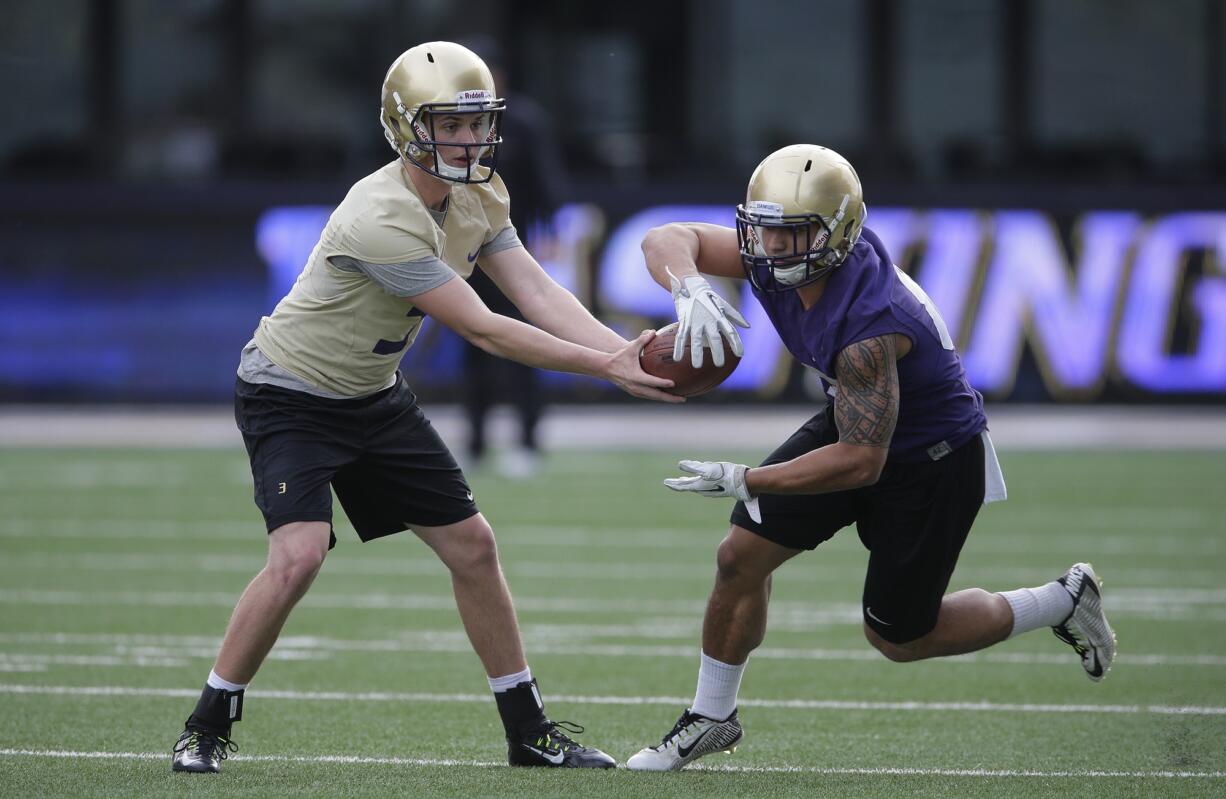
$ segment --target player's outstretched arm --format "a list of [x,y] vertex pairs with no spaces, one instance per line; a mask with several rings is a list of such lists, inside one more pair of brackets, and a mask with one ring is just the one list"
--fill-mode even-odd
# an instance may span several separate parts
[[762,494],[813,494],[852,489],[876,483],[884,466],[897,420],[899,397],[896,342],[893,334],[857,342],[844,349],[836,358],[836,373],[839,385],[833,411],[841,440],[784,463],[752,468],[732,462],[680,461],[679,468],[690,476],[665,479],[664,484],[675,491],[692,492],[708,497],[733,497],[744,501],[752,519],[760,521],[755,499]]
[[524,247],[513,247],[481,258],[480,266],[519,310],[530,323],[562,339],[605,352],[615,352],[626,345],[626,340],[595,318],[576,297],[550,277],[531,254]]
[[899,405],[896,338],[893,334],[856,342],[844,349],[836,358],[837,395],[834,401],[834,415],[840,438],[837,443],[825,446],[785,463],[749,469],[745,478],[747,489],[753,495],[765,493],[797,494],[820,493],[856,488],[876,483],[885,464],[897,420]]
[[744,279],[745,275],[740,258],[739,245],[735,229],[706,223],[671,223],[650,229],[641,244],[649,273],[660,286],[667,289],[671,288],[668,270],[680,279],[700,273],[720,277]]
[[608,353],[562,340],[542,330],[490,311],[464,280],[452,279],[433,289],[413,297],[414,306],[487,352],[535,367],[587,375],[608,380],[633,396],[676,403],[683,399],[662,390],[672,387],[672,381],[654,377],[641,370],[637,353],[654,337],[654,331],[646,331],[634,341],[626,343],[614,353]]
[[720,296],[700,273],[728,276],[743,276],[735,230],[714,225],[693,223],[674,223],[651,229],[645,237],[642,246],[649,272],[656,281],[672,292],[678,323],[673,359],[681,360],[688,342],[693,368],[701,368],[705,347],[710,348],[715,366],[723,366],[725,339],[737,358],[743,354],[743,345],[736,327],[750,327],[738,310]]

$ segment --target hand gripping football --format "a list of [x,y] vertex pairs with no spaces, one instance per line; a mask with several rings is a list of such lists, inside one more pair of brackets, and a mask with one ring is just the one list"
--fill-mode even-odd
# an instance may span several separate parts
[[677,326],[675,322],[657,331],[656,335],[640,353],[639,359],[642,369],[649,374],[674,381],[674,386],[669,393],[687,397],[699,395],[710,391],[729,377],[741,359],[733,353],[725,341],[723,366],[715,367],[709,347],[703,354],[703,365],[696,369],[691,365],[689,345],[684,346],[681,362],[672,360]]

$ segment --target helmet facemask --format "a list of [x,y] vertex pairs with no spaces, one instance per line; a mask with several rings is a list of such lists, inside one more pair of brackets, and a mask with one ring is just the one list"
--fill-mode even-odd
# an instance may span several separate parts
[[[500,133],[505,101],[482,90],[459,92],[455,102],[438,102],[424,103],[414,109],[411,118],[397,91],[392,93],[398,119],[392,121],[399,130],[392,132],[385,119],[387,138],[407,162],[440,179],[460,183],[485,183],[493,178],[502,139]],[[480,124],[470,142],[440,140],[437,128],[447,117],[458,117],[465,126],[471,124],[475,115],[479,115]],[[462,150],[465,164],[456,166],[446,163],[445,157],[455,158]],[[477,171],[478,165],[486,167],[485,174]],[[397,138],[404,146],[398,146]]]
[[[749,280],[758,290],[771,293],[788,291],[814,282],[824,277],[843,262],[855,241],[848,236],[834,235],[846,215],[847,198],[829,221],[816,213],[784,214],[782,204],[758,200],[737,207],[736,214],[738,238],[743,266]],[[786,245],[781,252],[772,254],[767,251],[767,241],[777,242],[781,236]],[[832,241],[838,241],[838,246],[832,246]]]

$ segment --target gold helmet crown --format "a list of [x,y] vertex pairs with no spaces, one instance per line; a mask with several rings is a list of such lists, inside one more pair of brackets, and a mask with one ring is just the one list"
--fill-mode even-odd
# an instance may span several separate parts
[[[450,181],[468,183],[486,182],[492,178],[501,141],[500,126],[505,101],[496,97],[493,76],[483,60],[467,48],[451,42],[430,42],[415,46],[401,54],[388,69],[382,85],[380,120],[389,143],[401,158],[435,176]],[[479,141],[469,144],[437,141],[432,120],[444,113],[461,114],[482,114]],[[465,167],[447,165],[437,151],[440,145],[464,149],[469,158]],[[478,159],[488,159],[488,168],[477,167]]]
[[[749,181],[745,203],[737,207],[737,223],[743,263],[748,277],[762,291],[785,291],[819,280],[843,262],[859,238],[867,213],[860,181],[852,165],[836,151],[816,145],[798,144],[780,149],[766,157],[756,168]],[[791,233],[793,246],[788,252],[768,254],[762,242],[767,235],[779,235],[780,230]]]

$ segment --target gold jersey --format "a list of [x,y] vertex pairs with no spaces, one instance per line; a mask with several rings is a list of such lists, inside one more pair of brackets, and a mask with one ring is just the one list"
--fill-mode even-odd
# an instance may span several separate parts
[[333,213],[291,291],[278,304],[270,316],[262,317],[253,340],[271,362],[328,392],[346,396],[368,395],[390,384],[402,358],[415,339],[424,317],[409,298],[392,295],[364,273],[342,269],[329,260],[335,256],[373,264],[399,264],[440,259],[462,278],[469,278],[482,247],[509,226],[509,196],[498,174],[489,183],[456,185],[450,191],[445,218],[441,229],[417,194],[400,161],[395,161],[356,183]]

